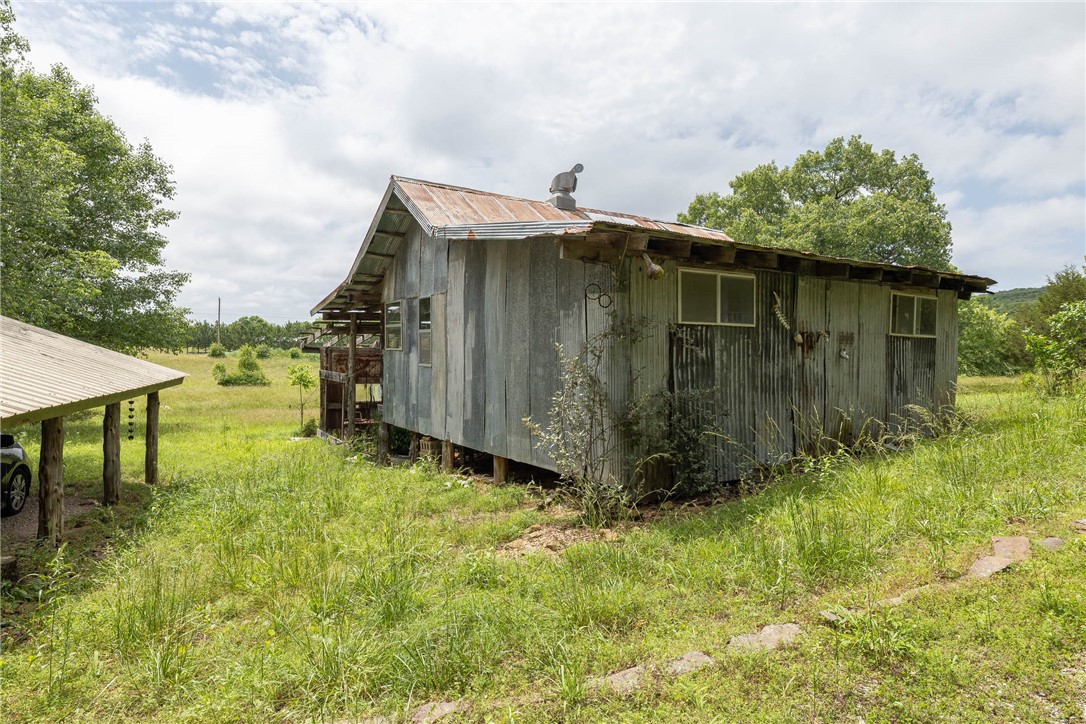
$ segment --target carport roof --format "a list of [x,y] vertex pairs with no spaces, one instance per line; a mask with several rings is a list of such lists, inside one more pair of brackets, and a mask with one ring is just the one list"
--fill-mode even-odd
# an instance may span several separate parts
[[0,316],[0,421],[6,427],[57,417],[118,402],[182,383],[185,373],[36,327],[17,320]]

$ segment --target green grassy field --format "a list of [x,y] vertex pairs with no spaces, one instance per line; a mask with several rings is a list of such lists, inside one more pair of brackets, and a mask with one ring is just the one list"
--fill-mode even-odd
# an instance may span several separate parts
[[[574,530],[574,513],[525,483],[495,485],[476,477],[442,475],[428,465],[383,469],[320,441],[290,441],[298,422],[296,391],[286,386],[287,359],[263,360],[272,387],[224,389],[213,385],[208,358],[155,356],[153,360],[191,373],[183,386],[163,392],[161,471],[165,484],[152,491],[142,484],[142,439],[123,443],[124,503],[117,512],[94,510],[60,561],[28,546],[14,552],[43,574],[4,589],[4,648],[0,674],[4,721],[330,721],[401,715],[427,700],[465,700],[465,721],[1079,721],[1086,706],[1086,537],[1074,534],[1068,521],[1086,516],[1086,398],[1038,401],[1011,379],[966,380],[959,401],[966,424],[943,438],[860,460],[840,456],[746,496],[666,506],[608,531]],[[101,417],[69,423],[65,472],[70,494],[100,495]],[[681,677],[657,676],[628,698],[589,689],[586,680],[637,664],[658,666],[691,650],[705,651],[718,665]],[[994,535],[1067,538],[1056,552],[1035,546],[1034,556],[987,580],[957,581]],[[806,633],[792,645],[772,652],[738,653],[725,650],[730,637],[783,621],[799,623]],[[858,616],[837,629],[824,624],[817,612],[830,607],[861,606],[923,584],[943,582],[900,606]],[[532,536],[575,544],[532,547]],[[34,430],[23,435],[35,456]]]

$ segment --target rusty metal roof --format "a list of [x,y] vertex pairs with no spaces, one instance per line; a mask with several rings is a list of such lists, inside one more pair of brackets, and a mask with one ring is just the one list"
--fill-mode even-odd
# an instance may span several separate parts
[[5,428],[21,424],[70,414],[80,410],[103,406],[183,383],[185,373],[36,327],[10,318],[0,316],[0,420]]
[[393,175],[346,279],[311,310],[311,314],[355,309],[357,297],[375,294],[412,218],[432,237],[451,239],[524,239],[540,237],[586,236],[593,232],[622,232],[674,239],[682,239],[705,244],[872,269],[893,270],[914,270],[957,280],[972,287],[973,292],[983,291],[996,281],[986,278],[912,266],[906,267],[878,262],[823,256],[804,251],[737,242],[720,230],[674,222],[667,222],[632,214],[580,208],[570,211],[561,210],[546,202]]

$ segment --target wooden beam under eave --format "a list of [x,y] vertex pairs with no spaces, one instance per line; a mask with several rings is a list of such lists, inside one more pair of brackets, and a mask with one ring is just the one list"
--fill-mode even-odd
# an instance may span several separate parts
[[736,251],[734,263],[738,265],[750,268],[769,269],[778,269],[779,255],[775,252],[745,249],[739,249]]
[[942,277],[939,283],[939,288],[948,290],[959,291],[963,290],[965,287],[965,281],[961,279]]
[[936,273],[928,273],[926,272],[914,271],[912,283],[916,285],[931,288],[939,288],[939,275]]
[[716,244],[711,244],[699,242],[694,242],[691,249],[691,258],[714,264],[731,264],[735,262],[736,254],[736,249],[731,246],[724,246]]
[[611,246],[605,246],[588,241],[575,241],[562,239],[560,245],[560,259],[577,260],[588,262],[612,264],[622,256],[620,251]]
[[650,255],[657,254],[682,259],[686,259],[690,257],[693,241],[689,239],[674,239],[658,237],[650,237],[647,242],[646,250]]
[[835,279],[849,279],[849,264],[842,262],[838,262],[816,261],[815,270],[816,275],[824,278]]
[[407,237],[407,232],[398,232],[377,230],[374,233],[375,236],[380,236],[388,238],[403,239]]
[[851,280],[862,281],[881,282],[884,276],[883,269],[875,267],[850,266],[848,270],[848,278]]

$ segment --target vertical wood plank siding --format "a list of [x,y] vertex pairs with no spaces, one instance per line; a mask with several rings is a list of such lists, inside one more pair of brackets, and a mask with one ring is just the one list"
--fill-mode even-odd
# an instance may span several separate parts
[[[642,259],[628,259],[613,267],[560,259],[558,245],[552,239],[451,241],[431,238],[413,224],[389,268],[382,293],[386,301],[403,300],[404,350],[385,352],[385,419],[391,424],[505,458],[554,469],[554,463],[521,421],[526,417],[545,427],[560,378],[559,343],[566,358],[580,353],[586,340],[603,334],[601,380],[616,414],[621,415],[630,402],[655,393],[683,393],[679,413],[714,430],[704,443],[718,480],[733,480],[754,462],[776,462],[802,449],[815,450],[824,435],[852,442],[872,420],[906,419],[908,405],[953,404],[957,346],[956,294],[939,291],[937,339],[889,336],[890,287],[771,271],[756,271],[756,324],[752,327],[678,324],[678,265],[666,260],[664,279],[648,280]],[[629,442],[611,431],[613,448],[606,473],[629,482],[634,462],[660,451],[628,449]],[[432,367],[418,365],[418,300],[431,296]],[[639,331],[629,336],[607,335],[617,321]],[[585,298],[589,286],[605,300]]]

